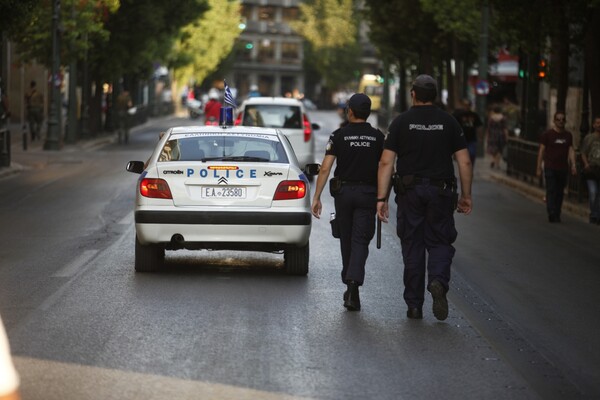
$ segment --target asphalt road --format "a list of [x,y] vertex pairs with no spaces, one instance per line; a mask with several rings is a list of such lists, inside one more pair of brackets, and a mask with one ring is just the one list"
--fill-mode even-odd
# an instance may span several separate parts
[[[289,277],[282,273],[282,255],[229,252],[167,252],[166,269],[156,274],[136,274],[133,269],[133,199],[137,176],[124,171],[127,160],[146,160],[162,128],[190,120],[156,120],[135,129],[128,147],[110,143],[103,146],[48,152],[32,149],[15,160],[29,167],[16,175],[0,179],[0,310],[7,328],[16,365],[21,376],[23,399],[302,399],[466,399],[571,399],[600,397],[600,343],[598,337],[599,283],[597,244],[600,230],[574,217],[564,216],[562,225],[547,224],[542,206],[501,185],[478,177],[474,189],[474,211],[470,216],[457,215],[459,234],[450,298],[450,317],[442,323],[434,319],[427,298],[424,321],[406,320],[402,292],[402,267],[394,223],[384,224],[382,249],[371,248],[366,281],[361,293],[363,310],[354,314],[343,309],[338,244],[330,235],[327,219],[313,221],[310,270],[308,277]],[[323,149],[327,136],[339,121],[333,112],[315,112],[310,115],[324,126],[318,133],[318,148]],[[332,200],[324,196],[324,215],[333,210]]]

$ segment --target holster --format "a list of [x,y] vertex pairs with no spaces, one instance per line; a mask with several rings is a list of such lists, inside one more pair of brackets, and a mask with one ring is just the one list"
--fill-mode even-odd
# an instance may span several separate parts
[[394,187],[394,190],[397,195],[404,195],[410,189],[414,188],[415,184],[415,175],[407,175],[401,176],[394,174],[392,178]]
[[329,180],[329,187],[331,196],[335,196],[336,195],[341,191],[342,185],[342,179],[339,177],[335,176]]

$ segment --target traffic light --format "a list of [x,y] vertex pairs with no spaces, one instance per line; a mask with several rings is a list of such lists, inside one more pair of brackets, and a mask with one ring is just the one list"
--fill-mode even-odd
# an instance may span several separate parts
[[527,61],[526,56],[523,54],[519,56],[518,73],[519,80],[520,79],[525,79],[527,75]]
[[538,70],[537,75],[539,80],[545,80],[547,76],[547,60],[544,58],[540,58],[538,62]]

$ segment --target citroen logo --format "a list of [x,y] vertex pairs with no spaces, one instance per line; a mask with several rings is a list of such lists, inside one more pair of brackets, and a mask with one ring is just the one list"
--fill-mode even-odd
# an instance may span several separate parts
[[220,177],[218,181],[218,184],[226,184],[227,186],[228,182],[227,179],[224,177]]

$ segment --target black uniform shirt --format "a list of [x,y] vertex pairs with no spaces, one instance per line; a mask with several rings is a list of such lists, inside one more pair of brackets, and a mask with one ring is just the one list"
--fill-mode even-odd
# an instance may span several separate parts
[[396,171],[400,175],[413,175],[425,178],[436,179],[449,179],[454,177],[454,169],[452,156],[456,151],[466,148],[466,141],[461,127],[453,116],[434,105],[427,105],[413,107],[393,120],[389,128],[389,133],[385,142],[385,148],[397,153]]
[[362,123],[350,123],[338,129],[331,134],[326,149],[326,155],[332,155],[336,156],[336,167],[334,172],[334,176],[338,176],[344,181],[362,182],[377,185],[377,181],[378,163],[383,150],[384,136],[380,130],[373,128],[368,122]]

